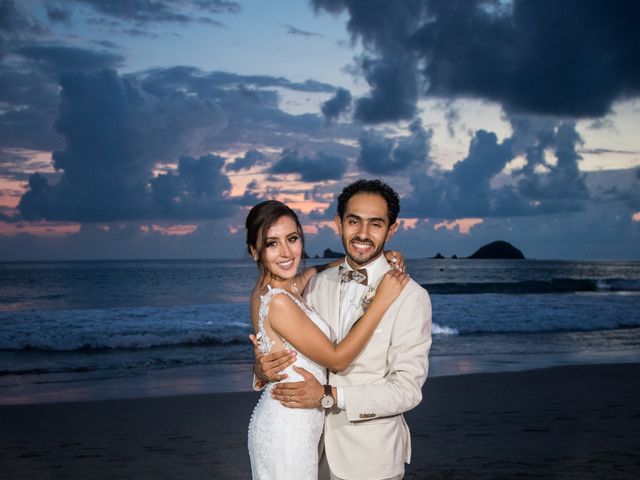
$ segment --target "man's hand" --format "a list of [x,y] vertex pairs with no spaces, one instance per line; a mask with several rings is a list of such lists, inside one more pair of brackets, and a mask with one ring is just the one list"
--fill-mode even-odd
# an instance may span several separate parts
[[[253,371],[258,379],[265,383],[280,381],[288,376],[280,372],[295,362],[296,357],[296,353],[288,350],[282,350],[278,352],[262,355],[258,349],[258,342],[256,336],[252,334],[249,336],[254,348],[254,356],[255,358]],[[265,385],[256,385],[260,388]]]
[[312,374],[306,370],[302,368],[294,366],[294,370],[304,377],[305,381],[295,382],[284,382],[276,384],[272,390],[271,394],[273,398],[281,402],[282,405],[291,408],[321,408],[320,402],[324,392],[324,388]]

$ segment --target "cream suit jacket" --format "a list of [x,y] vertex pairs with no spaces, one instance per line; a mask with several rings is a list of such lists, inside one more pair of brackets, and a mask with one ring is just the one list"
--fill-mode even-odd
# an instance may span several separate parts
[[[422,399],[422,388],[428,373],[428,354],[431,344],[431,303],[427,291],[411,279],[399,296],[386,312],[369,343],[348,369],[340,373],[330,373],[329,382],[332,386],[342,386],[346,410],[332,410],[325,418],[324,445],[329,466],[334,475],[348,480],[372,480],[396,476],[404,472],[404,463],[409,463],[411,454],[410,432],[402,413],[415,407]],[[314,276],[306,288],[306,299],[335,332],[338,328],[340,301],[340,280],[337,267],[332,267]]]

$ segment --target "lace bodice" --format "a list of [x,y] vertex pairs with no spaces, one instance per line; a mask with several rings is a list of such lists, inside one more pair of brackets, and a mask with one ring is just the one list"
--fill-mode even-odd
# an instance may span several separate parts
[[[267,354],[271,352],[275,341],[268,336],[265,327],[265,322],[268,316],[270,302],[275,295],[280,294],[284,294],[291,298],[307,317],[328,337],[330,336],[330,329],[324,320],[310,307],[300,299],[284,289],[280,288],[272,288],[268,285],[268,292],[261,296],[261,302],[259,310],[257,339],[259,351],[263,354]],[[308,370],[316,376],[322,384],[326,381],[325,377],[326,369],[309,359],[293,347],[286,339],[282,339],[285,348],[296,352],[298,359],[295,364]],[[299,374],[289,366],[284,372],[290,375],[292,374],[299,379]]]
[[[253,480],[279,480],[283,479],[318,480],[318,445],[324,423],[324,413],[320,408],[312,409],[286,408],[269,395],[274,384],[268,384],[253,412],[249,426],[248,441]],[[329,327],[316,312],[301,300],[284,289],[270,288],[260,299],[257,339],[260,352],[264,354],[270,353],[275,343],[266,332],[265,323],[268,318],[270,302],[276,294],[284,294],[291,298],[306,316],[329,337]],[[305,356],[283,338],[284,347],[297,352],[295,366],[302,367],[311,373],[322,383],[326,383],[326,369]],[[303,380],[303,377],[290,366],[282,372],[288,375],[284,382]]]

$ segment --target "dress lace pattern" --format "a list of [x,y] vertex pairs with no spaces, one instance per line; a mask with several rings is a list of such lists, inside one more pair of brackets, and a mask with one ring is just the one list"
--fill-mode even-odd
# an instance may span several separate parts
[[[253,480],[281,480],[285,479],[308,480],[318,480],[318,446],[324,422],[324,412],[320,409],[293,409],[282,406],[279,401],[272,399],[270,394],[273,384],[268,384],[255,408],[250,421],[248,435],[248,444],[251,461],[252,475]],[[329,337],[329,328],[316,312],[286,290],[269,288],[268,292],[262,297],[259,312],[257,337],[259,342],[259,351],[264,354],[269,353],[275,343],[266,333],[264,323],[268,315],[269,304],[275,295],[282,294],[289,296],[310,320]],[[293,348],[288,342],[284,341],[285,347],[297,352],[297,359],[294,365],[304,368],[314,375],[321,383],[325,382],[325,368],[312,361]],[[289,376],[282,381],[299,381],[304,379],[290,366],[283,371]]]

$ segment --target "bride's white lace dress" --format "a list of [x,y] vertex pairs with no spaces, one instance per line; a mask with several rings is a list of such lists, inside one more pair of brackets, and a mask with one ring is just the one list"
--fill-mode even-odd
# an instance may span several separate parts
[[[324,413],[321,409],[296,409],[284,407],[280,402],[272,399],[270,394],[273,384],[269,384],[265,389],[251,417],[248,434],[248,445],[251,462],[253,480],[318,480],[318,446],[323,427]],[[259,330],[257,335],[261,354],[269,353],[274,343],[266,334],[264,325],[271,299],[278,294],[284,294],[292,298],[307,317],[329,337],[329,327],[316,312],[285,290],[269,288],[268,292],[261,298],[258,323]],[[326,370],[297,351],[296,366],[304,368],[314,375],[323,385],[326,381]],[[304,379],[290,366],[283,371],[289,376],[282,381],[299,381]],[[295,350],[291,345],[285,342],[287,348]]]

